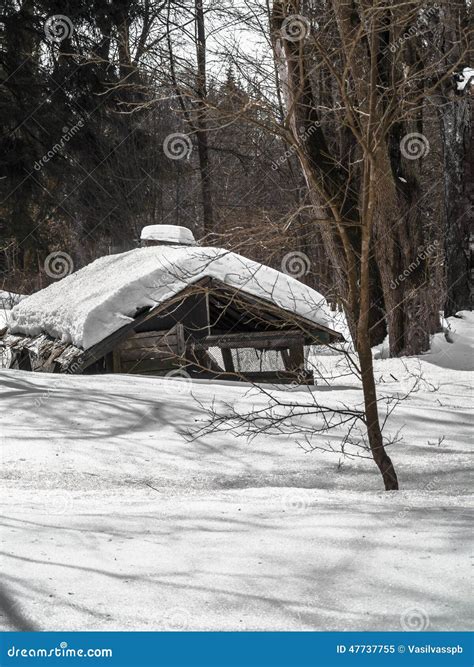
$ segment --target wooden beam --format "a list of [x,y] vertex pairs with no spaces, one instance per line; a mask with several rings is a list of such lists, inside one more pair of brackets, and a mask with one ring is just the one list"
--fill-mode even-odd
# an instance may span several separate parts
[[231,349],[227,348],[221,348],[221,351],[223,359],[226,372],[234,373],[236,371],[235,370],[232,353]]
[[120,350],[116,348],[115,348],[112,353],[113,363],[113,372],[116,373],[120,373],[121,371],[121,357]]
[[184,326],[180,323],[178,323],[175,328],[176,332],[177,344],[177,354],[182,357],[184,357],[186,350],[186,344],[184,330]]
[[122,361],[138,361],[146,359],[157,359],[164,360],[176,357],[176,350],[166,349],[162,348],[158,349],[153,347],[151,348],[123,349],[118,350]]
[[171,358],[165,360],[159,359],[145,359],[133,361],[122,361],[121,366],[122,372],[126,373],[135,374],[133,373],[139,374],[142,372],[167,371],[180,367],[181,359],[177,357]]
[[176,332],[172,329],[168,331],[159,331],[155,332],[151,331],[147,332],[136,333],[125,340],[121,345],[123,348],[130,347],[150,347],[157,344],[166,343],[176,344]]
[[303,345],[305,339],[299,331],[277,331],[275,332],[245,332],[232,334],[212,335],[196,341],[195,345],[203,348],[216,347],[233,349],[244,348],[269,349],[286,349],[290,346]]
[[323,333],[328,334],[328,340],[338,341],[336,340],[344,341],[344,337],[338,332],[329,328],[324,325],[318,324],[304,317],[281,308],[276,304],[266,299],[250,295],[242,288],[233,290],[233,288],[222,282],[213,278],[211,281],[211,291],[219,292],[219,290],[228,295],[230,294],[234,302],[240,299],[244,302],[252,303],[261,308],[260,312],[263,308],[276,319],[281,320],[281,311],[285,312],[290,321],[302,329],[301,332],[306,337],[313,337],[314,334]]

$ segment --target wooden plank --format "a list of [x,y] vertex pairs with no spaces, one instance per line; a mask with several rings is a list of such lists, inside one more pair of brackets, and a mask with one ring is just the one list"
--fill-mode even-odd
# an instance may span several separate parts
[[299,332],[284,332],[278,331],[276,332],[248,332],[233,334],[214,335],[208,336],[196,342],[196,346],[207,348],[215,346],[223,349],[226,348],[234,349],[245,348],[268,349],[286,349],[291,346],[304,345],[304,336]]
[[125,351],[140,354],[141,352],[145,353],[148,351],[166,351],[170,352],[177,353],[177,340],[173,343],[167,344],[166,341],[159,341],[155,344],[150,343],[149,345],[141,344],[137,346],[133,345],[121,345],[116,347],[121,351]]
[[105,366],[105,370],[109,373],[113,373],[114,371],[114,367],[113,352],[110,352],[104,356]]
[[170,336],[171,337],[177,337],[175,332],[172,328],[171,330],[153,331],[138,332],[134,334],[127,341],[139,341],[143,339],[152,338],[158,337],[158,338]]
[[176,350],[151,348],[139,348],[135,349],[119,349],[120,357],[123,362],[128,361],[133,361],[149,359],[158,359],[162,360],[176,357]]
[[185,355],[186,347],[185,337],[184,332],[184,326],[179,322],[176,326],[177,349],[177,354],[182,357]]
[[207,325],[207,335],[210,335],[211,331],[210,312],[209,291],[206,291],[205,298],[206,311]]
[[149,359],[137,361],[122,361],[121,368],[122,366],[122,372],[127,373],[132,373],[151,372],[161,370],[171,370],[179,367],[181,360],[179,357],[171,357],[167,360],[153,359]]
[[116,373],[120,373],[121,371],[121,361],[120,350],[116,348],[115,348],[112,353],[113,363],[113,372]]
[[153,347],[160,347],[158,348],[168,347],[173,349],[177,349],[177,338],[176,333],[165,335],[150,335],[138,337],[136,336],[132,336],[119,345],[121,349],[149,349]]

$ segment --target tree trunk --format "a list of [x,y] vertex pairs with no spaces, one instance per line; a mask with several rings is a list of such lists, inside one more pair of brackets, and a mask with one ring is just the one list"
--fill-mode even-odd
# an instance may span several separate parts
[[[373,188],[371,185],[368,189],[367,221],[362,230],[360,278],[360,306],[357,335],[357,350],[361,371],[367,433],[370,449],[374,460],[379,469],[383,479],[385,490],[398,490],[398,481],[392,461],[385,451],[378,413],[377,398],[373,367],[372,352],[369,337],[370,275],[369,264],[371,227],[372,223]],[[372,184],[375,179],[368,164],[366,169],[370,169]]]
[[373,371],[372,355],[372,351],[362,330],[359,330],[359,336],[358,355],[361,369],[364,398],[365,414],[367,433],[372,456],[376,464],[379,469],[383,479],[385,490],[398,490],[398,479],[392,462],[385,449],[383,442],[383,438],[380,427],[375,383]]
[[439,106],[440,120],[444,151],[444,178],[446,227],[445,246],[446,268],[446,293],[445,316],[455,315],[457,311],[471,308],[469,270],[469,227],[473,220],[469,202],[472,201],[472,186],[474,174],[474,147],[470,130],[471,120],[471,113],[474,107],[474,98],[465,94],[462,99],[458,97]]
[[202,0],[195,0],[196,42],[197,70],[196,84],[197,108],[196,120],[198,152],[200,166],[204,233],[209,233],[213,228],[212,184],[211,179],[206,112],[206,98],[207,94],[206,71],[206,35]]

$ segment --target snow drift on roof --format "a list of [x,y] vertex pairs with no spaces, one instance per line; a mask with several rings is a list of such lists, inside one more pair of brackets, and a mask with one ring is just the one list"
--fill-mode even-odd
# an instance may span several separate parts
[[181,245],[188,245],[195,246],[196,242],[192,231],[184,227],[175,225],[150,225],[144,227],[141,232],[141,240],[158,241]]
[[100,258],[73,274],[28,297],[12,309],[9,332],[33,335],[45,333],[82,348],[88,349],[131,321],[139,308],[159,305],[180,292],[187,286],[206,277],[218,279],[229,286],[271,302],[288,311],[301,316],[318,325],[334,328],[329,309],[324,298],[317,292],[287,275],[226,250],[214,248],[155,246]]

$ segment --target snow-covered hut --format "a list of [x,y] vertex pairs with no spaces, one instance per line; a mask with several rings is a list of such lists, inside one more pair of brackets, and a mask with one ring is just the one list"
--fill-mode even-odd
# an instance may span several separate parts
[[344,337],[335,330],[330,310],[320,294],[292,277],[227,250],[197,245],[191,232],[183,228],[168,226],[152,226],[144,229],[141,242],[146,246],[119,254],[102,257],[76,272],[24,299],[11,310],[8,326],[0,336],[1,344],[10,350],[13,367],[29,370],[68,373],[90,373],[111,372],[165,375],[181,372],[190,376],[234,378],[257,382],[312,382],[312,373],[305,368],[305,346],[341,341]]

